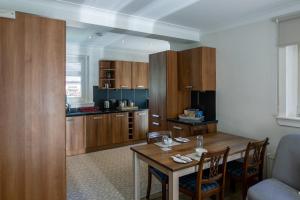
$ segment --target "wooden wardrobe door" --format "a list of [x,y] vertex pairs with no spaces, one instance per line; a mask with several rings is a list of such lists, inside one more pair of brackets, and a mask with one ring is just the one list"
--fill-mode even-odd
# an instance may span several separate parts
[[0,119],[0,199],[7,200],[66,200],[66,175],[65,170],[66,166],[65,119],[65,42],[65,22],[16,12],[16,19],[10,19],[0,18],[0,99],[0,108],[1,112]]

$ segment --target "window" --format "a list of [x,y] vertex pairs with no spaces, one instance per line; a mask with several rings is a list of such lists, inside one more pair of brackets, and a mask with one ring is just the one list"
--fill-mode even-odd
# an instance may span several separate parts
[[[299,74],[300,70],[299,69],[299,55],[298,44],[294,45],[290,45],[283,47],[279,47],[279,76],[278,99],[279,103],[278,114],[278,121],[280,125],[283,125],[300,127],[300,109]],[[297,124],[299,120],[299,126]]]
[[276,19],[276,21],[278,24],[278,44],[279,48],[278,57],[279,55],[278,62],[279,66],[278,71],[278,113],[277,120],[280,125],[298,127],[300,127],[300,78],[299,60],[300,31],[300,16],[292,15],[294,16],[288,16]]
[[82,104],[86,102],[88,98],[87,94],[88,88],[88,56],[78,55],[80,56],[69,55],[67,56],[66,71],[66,92],[67,102],[71,104],[71,105],[78,104]]

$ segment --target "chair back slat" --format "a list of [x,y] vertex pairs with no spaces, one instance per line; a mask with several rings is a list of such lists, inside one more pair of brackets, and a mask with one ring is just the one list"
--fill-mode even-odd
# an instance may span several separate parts
[[243,169],[244,167],[243,174],[245,176],[247,176],[249,168],[254,168],[256,169],[256,173],[250,175],[258,174],[262,173],[263,169],[264,158],[265,156],[266,147],[268,144],[268,138],[264,139],[266,140],[255,142],[249,142],[245,153],[244,164]]
[[[203,153],[199,162],[199,166],[197,178],[197,196],[200,197],[202,192],[201,187],[202,183],[203,184],[211,183],[217,181],[222,188],[225,184],[225,177],[226,171],[227,159],[230,147],[228,147],[225,149],[220,151],[214,152]],[[205,163],[209,163],[208,174],[204,174],[204,177],[203,174],[203,167]]]
[[169,137],[173,136],[172,135],[171,131],[158,131],[154,132],[148,132],[147,135],[147,143],[150,144],[154,143],[159,142],[161,141],[163,136],[166,135]]

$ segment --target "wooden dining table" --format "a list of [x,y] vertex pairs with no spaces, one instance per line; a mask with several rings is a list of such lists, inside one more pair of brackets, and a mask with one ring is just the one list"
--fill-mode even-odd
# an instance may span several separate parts
[[[174,162],[171,156],[178,154],[187,155],[195,152],[196,142],[196,136],[189,137],[190,141],[189,142],[174,146],[171,147],[172,150],[164,151],[158,145],[154,144],[148,144],[130,147],[133,152],[134,187],[134,200],[140,200],[140,160],[144,161],[149,165],[154,167],[158,169],[169,177],[169,181],[168,188],[169,186],[168,194],[170,200],[179,200],[179,177],[196,172],[197,172],[198,168],[198,161],[194,160],[192,162],[184,164]],[[245,151],[248,143],[256,141],[256,140],[235,135],[221,132],[216,132],[203,135],[204,141],[204,147],[207,151],[211,152],[225,149],[226,147],[230,147],[228,162],[237,159],[242,158]],[[204,168],[209,166],[204,165]]]

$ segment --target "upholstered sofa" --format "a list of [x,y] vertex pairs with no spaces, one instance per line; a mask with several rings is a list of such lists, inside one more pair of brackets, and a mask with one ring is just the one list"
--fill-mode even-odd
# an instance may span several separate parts
[[300,200],[300,134],[296,135],[288,135],[283,137],[279,143],[275,157],[272,174],[272,178],[263,181],[249,188],[247,195],[247,199],[250,200]]

